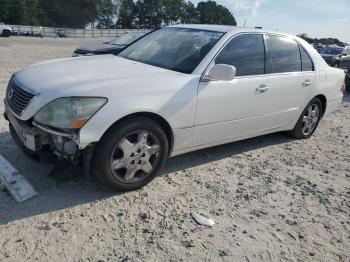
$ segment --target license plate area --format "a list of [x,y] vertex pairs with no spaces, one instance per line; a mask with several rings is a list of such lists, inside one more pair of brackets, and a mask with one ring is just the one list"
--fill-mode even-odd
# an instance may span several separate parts
[[40,136],[40,135],[36,128],[32,127],[30,127],[27,123],[23,122],[22,122],[16,118],[8,107],[8,106],[5,102],[5,113],[15,132],[22,145],[32,151],[37,151],[41,149]]

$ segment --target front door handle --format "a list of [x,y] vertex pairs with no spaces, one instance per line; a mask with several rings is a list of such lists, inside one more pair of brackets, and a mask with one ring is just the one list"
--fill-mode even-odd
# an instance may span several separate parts
[[256,89],[257,92],[263,93],[268,91],[269,89],[269,87],[265,85],[262,85],[257,88]]
[[308,86],[312,85],[312,82],[310,80],[306,80],[303,82],[303,86]]

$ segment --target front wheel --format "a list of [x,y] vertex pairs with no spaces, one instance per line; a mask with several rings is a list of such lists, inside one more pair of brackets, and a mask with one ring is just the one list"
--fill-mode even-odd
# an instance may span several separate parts
[[319,98],[314,98],[305,108],[298,121],[291,133],[292,136],[298,139],[303,139],[311,137],[315,131],[318,125],[322,115],[322,104]]
[[94,174],[104,183],[119,191],[125,191],[134,190],[143,187],[154,179],[161,170],[167,160],[169,145],[166,134],[157,122],[147,118],[141,117],[135,117],[119,123],[113,126],[102,138],[95,151],[92,169]]

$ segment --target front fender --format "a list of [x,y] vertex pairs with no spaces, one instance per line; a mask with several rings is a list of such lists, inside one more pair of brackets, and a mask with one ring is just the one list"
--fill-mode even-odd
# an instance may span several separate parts
[[198,81],[197,77],[188,82],[180,88],[171,90],[164,88],[164,91],[152,93],[147,93],[140,95],[136,95],[110,98],[107,104],[93,116],[79,132],[79,147],[82,149],[91,143],[98,142],[106,131],[115,123],[119,120],[129,115],[137,113],[152,113],[158,115],[167,121],[172,129],[172,130],[193,127],[195,118]]

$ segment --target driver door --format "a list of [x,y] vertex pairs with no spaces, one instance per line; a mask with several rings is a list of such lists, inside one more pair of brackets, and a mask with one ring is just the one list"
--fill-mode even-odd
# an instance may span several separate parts
[[215,64],[226,64],[236,66],[236,77],[231,81],[200,81],[198,90],[197,111],[195,125],[194,146],[207,144],[225,142],[225,140],[233,140],[234,138],[245,137],[256,134],[270,128],[269,121],[266,117],[268,104],[272,101],[268,91],[270,82],[269,77],[265,75],[266,69],[266,56],[264,35],[255,33],[253,34],[243,34],[236,36],[229,41],[221,51],[215,60]]

